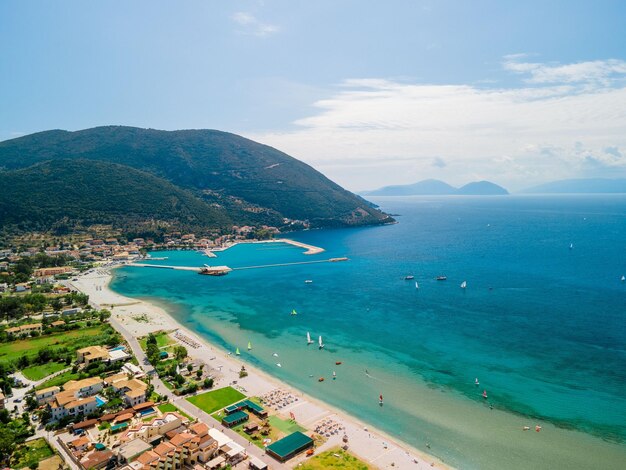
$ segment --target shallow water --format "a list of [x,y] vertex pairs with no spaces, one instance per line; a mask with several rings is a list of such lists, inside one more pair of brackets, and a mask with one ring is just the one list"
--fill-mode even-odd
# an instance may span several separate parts
[[[626,428],[626,284],[619,281],[626,272],[626,196],[512,196],[504,197],[443,197],[381,198],[374,200],[386,211],[399,214],[396,226],[292,233],[292,238],[326,248],[321,255],[304,256],[301,249],[286,245],[239,245],[209,259],[196,252],[158,253],[170,259],[155,263],[197,266],[206,263],[237,267],[348,256],[351,261],[235,271],[224,277],[199,276],[189,272],[128,267],[118,270],[111,287],[124,295],[147,298],[163,303],[182,324],[229,350],[240,347],[243,359],[419,448],[432,452],[451,464],[463,468],[624,468]],[[325,350],[306,345],[306,332],[324,338]],[[522,426],[544,425],[541,433],[521,431]],[[403,278],[413,274],[420,287]],[[378,394],[384,394],[385,406],[378,406]],[[254,343],[252,352],[244,351],[248,341]],[[482,390],[488,390],[488,401],[481,397]],[[448,281],[434,280],[444,273]],[[458,287],[466,279],[468,289]],[[330,380],[334,369],[338,379]]]

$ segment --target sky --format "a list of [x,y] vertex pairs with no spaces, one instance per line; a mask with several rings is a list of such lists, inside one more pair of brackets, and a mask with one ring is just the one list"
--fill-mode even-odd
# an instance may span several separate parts
[[0,141],[48,129],[77,130],[102,125],[124,125],[162,129],[210,128],[233,132],[277,148],[313,166],[353,192],[436,177],[456,186],[485,178],[514,191],[555,179],[586,177],[626,177],[626,1],[535,1],[361,0],[101,1],[59,1],[0,0]]

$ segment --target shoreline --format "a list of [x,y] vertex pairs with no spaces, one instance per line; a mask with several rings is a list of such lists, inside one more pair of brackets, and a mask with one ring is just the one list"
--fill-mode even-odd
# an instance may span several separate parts
[[[344,426],[349,439],[349,450],[369,465],[377,468],[448,469],[452,468],[438,458],[417,449],[345,412],[307,394],[243,360],[232,356],[226,351],[182,325],[162,307],[146,301],[123,296],[110,289],[109,285],[113,276],[110,270],[123,266],[119,265],[111,268],[96,269],[96,273],[79,277],[78,281],[71,281],[73,287],[90,296],[90,302],[103,307],[111,307],[112,316],[138,337],[161,330],[167,331],[178,343],[186,346],[190,357],[201,359],[212,368],[220,371],[220,386],[234,385],[250,396],[258,396],[278,388],[300,398],[297,403],[277,413],[286,416],[291,412],[297,410],[299,424],[311,431],[317,422],[330,419]],[[317,449],[318,453],[343,444],[340,435],[331,437]],[[304,254],[317,254],[326,250],[320,248],[281,239],[273,242],[285,242],[308,250],[319,249]],[[173,334],[176,330],[200,344],[198,348],[194,348],[178,340]],[[288,462],[289,466],[294,467],[306,460],[305,456],[301,455]],[[238,375],[240,367],[245,364],[249,375],[241,380]]]

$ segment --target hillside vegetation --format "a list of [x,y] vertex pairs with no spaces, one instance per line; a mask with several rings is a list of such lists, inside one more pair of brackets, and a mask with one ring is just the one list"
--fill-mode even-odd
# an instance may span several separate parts
[[[20,185],[32,180],[42,184],[53,171],[59,175],[55,181],[66,189],[73,184],[73,177],[56,165],[42,173],[42,167],[34,167],[25,173],[14,172],[46,161],[73,160],[86,167],[85,159],[129,167],[140,171],[124,177],[119,170],[114,177],[108,176],[104,167],[99,167],[85,180],[106,194],[116,196],[106,187],[119,177],[119,199],[130,198],[132,202],[121,206],[116,214],[121,215],[129,208],[135,217],[153,217],[153,202],[146,195],[149,173],[154,184],[159,179],[158,190],[153,191],[159,210],[166,220],[180,208],[183,224],[203,223],[208,219],[217,226],[230,218],[234,223],[277,222],[285,218],[309,221],[312,227],[378,224],[393,220],[373,207],[370,203],[342,188],[311,167],[273,148],[233,134],[212,130],[165,131],[117,126],[108,126],[73,132],[57,130],[38,133],[0,143],[0,168],[4,168],[4,182],[17,177]],[[82,199],[83,193],[77,190],[74,202],[81,216],[98,218],[100,210],[105,218],[114,213],[101,198]],[[47,224],[54,218],[47,215],[45,210],[34,209],[29,214],[34,224]],[[57,203],[68,207],[62,193],[47,209],[57,213]],[[213,210],[201,209],[190,194],[212,205]],[[26,221],[19,213],[12,213],[12,220]],[[141,197],[151,207],[142,207]],[[5,203],[13,204],[13,199],[3,198]],[[174,196],[174,186],[179,189]],[[223,210],[214,210],[217,205]]]
[[6,225],[14,225],[23,230],[42,230],[51,229],[61,233],[80,225],[86,226],[98,223],[122,225],[127,224],[140,225],[145,224],[182,227],[192,230],[199,227],[224,227],[233,223],[224,209],[212,207],[191,193],[155,176],[129,167],[107,162],[83,160],[64,160],[60,159],[17,170],[0,172],[0,221]]

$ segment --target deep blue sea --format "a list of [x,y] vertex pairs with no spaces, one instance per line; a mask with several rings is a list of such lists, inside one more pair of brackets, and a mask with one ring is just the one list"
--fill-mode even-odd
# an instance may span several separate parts
[[[119,269],[111,287],[122,294],[161,302],[181,323],[232,352],[252,341],[254,347],[243,359],[421,449],[429,442],[432,452],[460,468],[542,468],[588,467],[585,455],[598,451],[599,468],[613,468],[626,453],[626,282],[619,280],[626,272],[626,195],[534,196],[374,198],[384,211],[397,215],[397,224],[379,227],[312,231],[289,234],[290,238],[326,248],[322,255],[304,256],[301,249],[286,245],[239,245],[219,254],[215,261],[195,252],[166,252],[167,264],[197,266],[207,263],[237,267],[348,256],[350,261],[235,271],[219,278],[182,271],[130,268]],[[538,437],[519,431],[518,424],[539,422],[559,425]],[[325,350],[306,345],[306,332],[324,338]],[[329,378],[336,369],[337,380],[318,383],[317,376]],[[379,392],[386,396],[383,410],[377,404]],[[481,397],[482,390],[488,390],[488,401]],[[439,275],[448,276],[446,281],[434,280]]]

